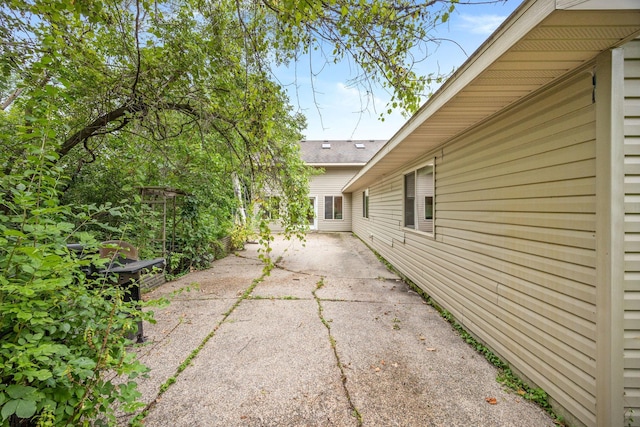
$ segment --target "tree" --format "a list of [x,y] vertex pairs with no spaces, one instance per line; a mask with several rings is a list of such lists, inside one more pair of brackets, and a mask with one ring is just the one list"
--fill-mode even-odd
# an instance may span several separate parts
[[[103,3],[53,2],[12,2],[12,9],[1,10],[1,18],[9,36],[5,45],[5,82],[20,81],[21,87],[7,95],[5,104],[25,112],[25,117],[47,119],[49,132],[56,135],[50,141],[71,180],[65,190],[78,185],[81,171],[101,157],[113,165],[117,156],[135,160],[126,167],[136,166],[149,173],[136,172],[139,184],[163,185],[178,177],[166,171],[181,163],[167,154],[175,147],[188,146],[195,152],[224,153],[225,164],[218,166],[227,173],[241,171],[254,192],[260,192],[257,184],[276,154],[290,157],[278,160],[294,169],[300,161],[291,146],[296,144],[303,121],[292,114],[282,90],[267,78],[267,72],[254,53],[246,51],[243,33],[246,29],[233,3],[113,1]],[[7,172],[22,155],[20,142],[9,146],[14,150],[5,167]],[[19,116],[13,126],[21,126]],[[183,187],[186,168],[182,167]]]
[[[0,22],[3,28],[0,84],[3,108],[23,110],[26,119],[46,116],[56,151],[72,177],[116,140],[132,134],[151,141],[172,140],[181,135],[213,135],[216,146],[202,145],[201,149],[215,151],[228,150],[239,164],[250,166],[249,175],[254,176],[270,169],[260,162],[271,159],[273,149],[280,144],[294,144],[300,136],[302,121],[292,115],[286,96],[270,74],[273,65],[295,61],[300,54],[316,49],[326,52],[326,60],[337,62],[348,58],[360,67],[359,82],[365,85],[379,84],[394,93],[388,108],[400,108],[410,112],[418,108],[425,86],[442,77],[437,72],[419,77],[413,70],[414,63],[430,52],[430,45],[439,41],[430,35],[434,27],[446,21],[459,0],[340,0],[299,2],[290,0],[181,0],[118,0],[80,2],[71,0],[10,0],[0,10]],[[21,143],[10,143],[11,156],[5,157],[5,169],[8,173],[13,159],[21,157]],[[296,162],[291,156],[283,163]],[[287,148],[282,153],[294,153]]]
[[[425,86],[440,75],[417,76],[412,68],[417,52],[428,52],[433,26],[446,21],[458,0],[217,0],[5,0],[0,7],[0,168],[0,338],[0,412],[3,425],[18,417],[41,423],[76,424],[114,415],[108,409],[115,399],[132,404],[135,383],[118,391],[102,375],[106,369],[133,376],[141,371],[127,353],[120,335],[141,312],[81,273],[88,264],[65,249],[71,239],[95,246],[101,229],[113,231],[124,224],[113,205],[121,198],[132,200],[136,185],[180,186],[196,197],[183,212],[196,231],[229,214],[234,198],[231,176],[236,173],[249,201],[276,191],[287,204],[282,217],[288,235],[304,232],[308,210],[307,189],[308,170],[298,156],[298,143],[305,118],[294,114],[285,93],[271,75],[271,66],[297,60],[298,54],[320,49],[331,62],[349,58],[360,67],[360,82],[378,83],[395,94],[388,107],[415,111]],[[95,218],[108,213],[117,216],[108,224]],[[268,228],[261,227],[268,242]]]
[[[294,61],[300,53],[331,47],[330,60],[337,62],[348,57],[361,67],[361,79],[380,83],[393,92],[392,106],[412,111],[417,108],[425,86],[439,75],[417,76],[412,69],[418,52],[429,53],[428,44],[438,42],[429,34],[436,25],[446,22],[458,0],[343,0],[302,2],[257,0],[216,2],[201,0],[168,1],[122,0],[95,2],[25,0],[10,2],[0,13],[4,30],[2,87],[6,88],[3,105],[7,106],[21,98],[51,97],[50,87],[63,88],[55,101],[69,128],[59,136],[57,151],[63,157],[80,145],[85,145],[90,158],[97,140],[136,124],[145,128],[152,136],[163,138],[200,126],[229,139],[240,138],[246,145],[257,144],[257,138],[268,138],[272,119],[284,117],[280,106],[276,111],[264,107],[284,102],[280,88],[273,84],[269,74],[272,63]],[[167,124],[167,115],[179,119]]]

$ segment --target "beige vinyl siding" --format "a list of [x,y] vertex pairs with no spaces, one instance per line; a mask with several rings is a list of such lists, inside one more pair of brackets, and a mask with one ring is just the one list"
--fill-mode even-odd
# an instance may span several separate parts
[[[351,215],[352,211],[351,194],[342,194],[342,189],[347,182],[359,171],[360,167],[326,167],[323,174],[317,175],[311,178],[309,195],[317,197],[317,219],[319,231],[343,231],[347,232],[351,231]],[[326,220],[324,216],[325,212],[325,196],[343,196],[343,219],[338,219]],[[361,205],[355,205],[361,208]]]
[[625,405],[626,415],[630,417],[625,420],[628,424],[632,416],[634,422],[630,425],[640,426],[640,39],[624,46],[625,63],[624,67],[625,79],[624,90],[625,94],[624,107],[625,195],[625,269],[624,292],[624,371]]
[[[551,397],[586,425],[595,425],[595,372],[596,368],[595,321],[595,113],[592,77],[585,69],[451,141],[435,152],[427,153],[395,174],[369,188],[369,220],[354,215],[354,232],[430,295],[472,333],[483,341],[529,380],[549,393]],[[402,227],[403,172],[435,157],[435,234],[428,236]]]

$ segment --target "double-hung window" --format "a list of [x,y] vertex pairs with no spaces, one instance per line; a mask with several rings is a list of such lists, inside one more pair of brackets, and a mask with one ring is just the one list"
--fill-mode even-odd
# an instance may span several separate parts
[[336,219],[340,220],[343,219],[343,211],[342,196],[325,196],[325,206],[324,219],[329,220]]
[[433,164],[427,164],[404,175],[404,227],[409,228],[428,233],[433,233],[434,207],[434,169]]

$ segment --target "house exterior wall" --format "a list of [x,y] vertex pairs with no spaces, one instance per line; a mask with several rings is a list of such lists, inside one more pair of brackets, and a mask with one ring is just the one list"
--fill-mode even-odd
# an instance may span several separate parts
[[[325,167],[322,174],[313,176],[310,181],[310,189],[309,193],[310,197],[316,197],[316,208],[318,231],[337,231],[350,232],[352,228],[351,223],[352,206],[351,205],[351,193],[342,194],[341,190],[345,185],[360,169],[360,167]],[[343,219],[325,219],[325,196],[342,196],[343,204]]]
[[627,418],[624,422],[631,424],[630,419],[634,418],[635,425],[640,425],[640,39],[624,46],[624,157],[624,171],[625,175],[624,182],[625,199],[624,236],[624,336],[624,402]]
[[[447,143],[436,151],[430,152],[369,188],[369,218],[362,218],[362,188],[353,192],[353,231],[451,313],[469,331],[485,343],[533,383],[542,388],[576,420],[587,425],[596,424],[596,138],[593,63]],[[435,159],[435,231],[432,235],[403,228],[403,175]],[[637,360],[629,365],[638,367]]]

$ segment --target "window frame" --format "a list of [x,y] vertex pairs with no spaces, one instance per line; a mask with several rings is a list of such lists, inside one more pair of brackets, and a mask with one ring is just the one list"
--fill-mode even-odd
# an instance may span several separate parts
[[[403,173],[403,228],[415,230],[416,207],[415,198],[416,169]],[[412,179],[412,184],[411,189],[414,193],[412,195],[408,195],[409,190],[408,179]],[[409,224],[409,217],[411,220],[411,224]],[[411,208],[409,211],[409,204]]]
[[363,200],[362,201],[362,214],[363,218],[368,219],[369,217],[369,190],[368,188],[362,192],[362,196]]
[[[324,220],[330,221],[337,220],[344,220],[344,197],[341,195],[337,196],[329,195],[324,195]],[[327,200],[331,197],[331,217],[327,219]],[[341,199],[339,204],[340,208],[340,218],[336,218],[336,200]]]
[[[405,170],[402,175],[403,194],[402,195],[402,215],[403,221],[402,226],[404,230],[410,231],[431,237],[435,237],[436,201],[436,166],[435,158],[434,158]],[[431,182],[425,182],[423,183],[419,181],[419,171],[429,167],[430,169],[426,174],[431,176]],[[430,224],[430,230],[420,229]],[[407,190],[413,190],[413,196],[409,195]],[[412,207],[412,212],[408,213],[408,206]],[[414,179],[412,184],[407,181],[412,178]],[[412,224],[408,224],[410,219],[414,220]]]

